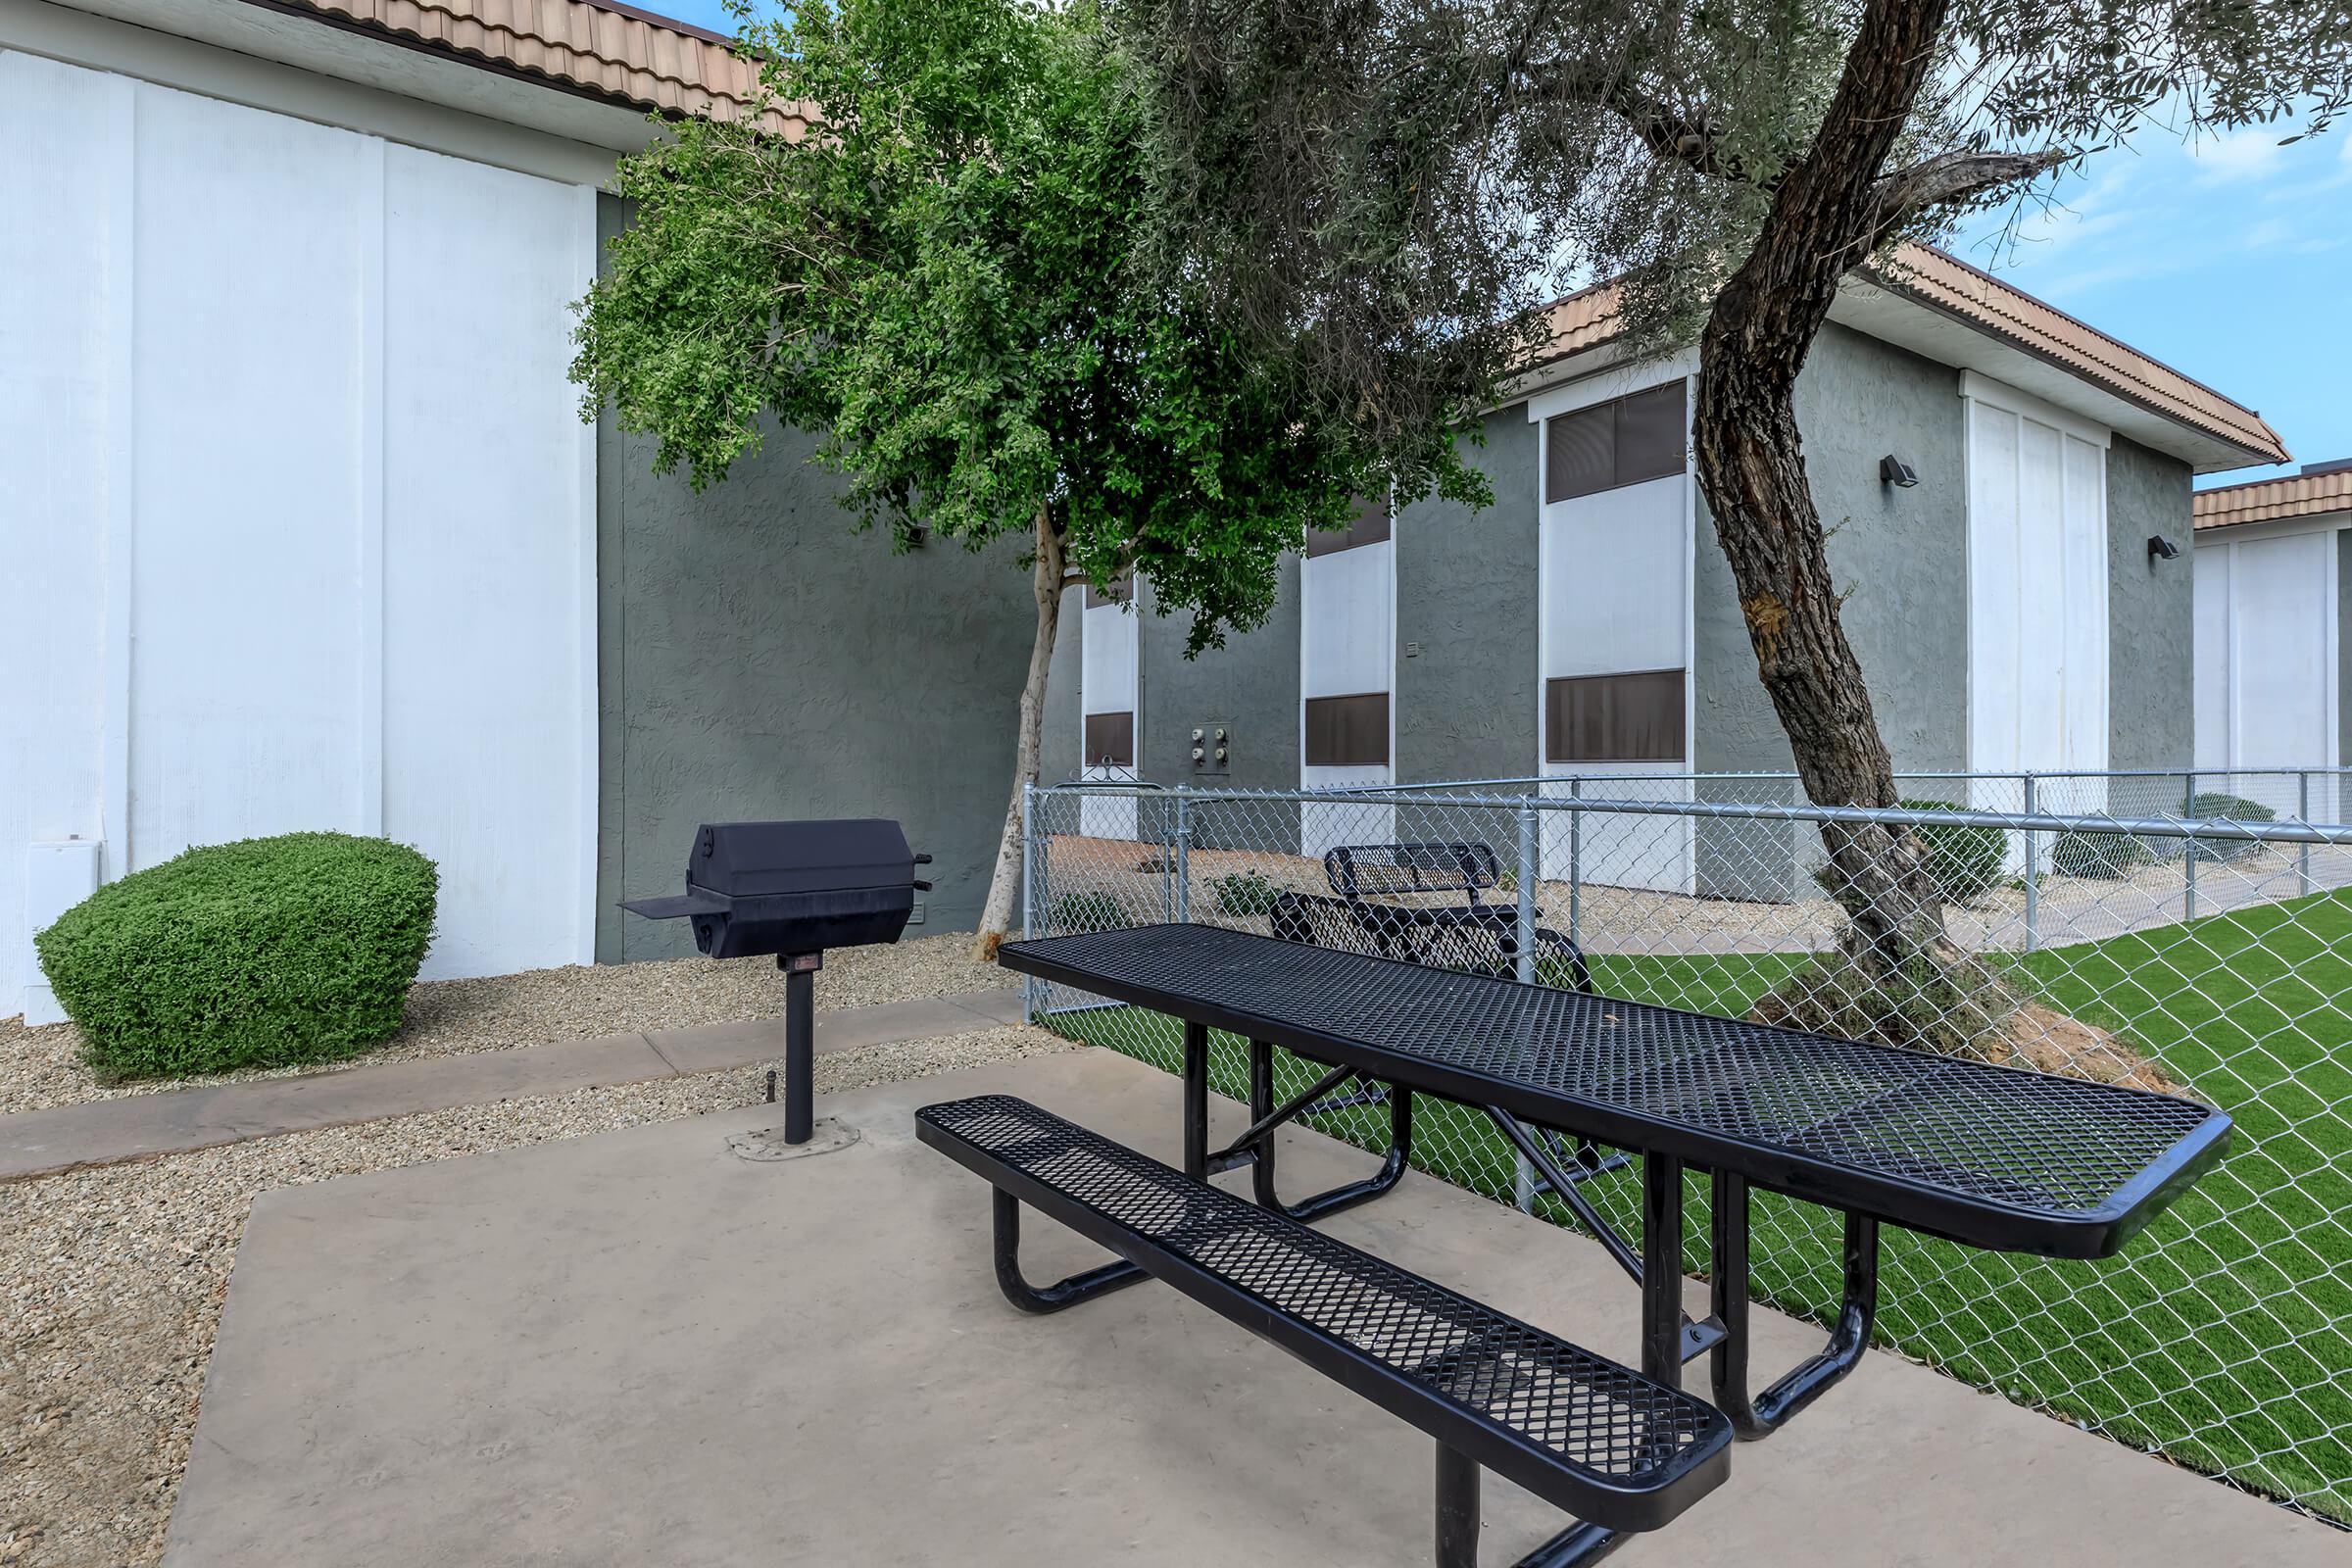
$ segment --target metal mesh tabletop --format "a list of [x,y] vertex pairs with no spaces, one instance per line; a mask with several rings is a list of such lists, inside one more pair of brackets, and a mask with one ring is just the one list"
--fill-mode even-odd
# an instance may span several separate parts
[[1761,1185],[1984,1247],[2070,1256],[2104,1256],[2223,1152],[2230,1122],[2221,1110],[2166,1096],[1338,952],[1202,925],[1160,925],[1005,945],[1000,956],[1006,967],[1275,1044],[1448,1099],[1499,1107],[1568,1132],[1736,1172]]
[[1597,1500],[1658,1494],[1656,1507],[1672,1510],[1713,1486],[1731,1432],[1723,1416],[1699,1400],[1253,1203],[1199,1183],[1128,1148],[1009,1096],[988,1096],[923,1107],[916,1115],[923,1140],[999,1181],[1014,1173],[1044,1188],[1030,1199],[1064,1199],[1160,1256],[1210,1277],[1302,1327],[1351,1360],[1371,1363],[1412,1387],[1453,1404],[1533,1464],[1502,1462],[1498,1468],[1561,1506],[1580,1512]]

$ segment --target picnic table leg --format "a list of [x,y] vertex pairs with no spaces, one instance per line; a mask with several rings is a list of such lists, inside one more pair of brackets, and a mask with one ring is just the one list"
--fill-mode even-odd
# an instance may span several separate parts
[[1207,1082],[1207,1025],[1188,1020],[1183,1025],[1184,1172],[1197,1181],[1205,1181],[1208,1175]]
[[1252,1040],[1250,1045],[1250,1088],[1252,1143],[1249,1132],[1235,1149],[1208,1159],[1212,1166],[1229,1157],[1240,1157],[1245,1147],[1252,1168],[1253,1196],[1257,1204],[1304,1222],[1376,1198],[1396,1186],[1408,1162],[1411,1143],[1411,1093],[1396,1086],[1387,1086],[1392,1140],[1376,1174],[1288,1204],[1280,1199],[1275,1180],[1275,1150],[1280,1121],[1311,1108],[1322,1093],[1345,1081],[1344,1074],[1330,1074],[1300,1101],[1282,1108],[1279,1120],[1274,1099],[1273,1049],[1268,1042]]
[[1018,1259],[1020,1203],[1015,1197],[1000,1187],[994,1190],[994,1262],[1001,1289],[1010,1303],[1027,1312],[1043,1315],[1062,1310],[1079,1302],[1135,1284],[1149,1277],[1136,1263],[1122,1259],[1069,1277],[1048,1287],[1031,1286],[1021,1273]]
[[[1435,1558],[1436,1568],[1478,1568],[1481,1522],[1481,1466],[1442,1440],[1437,1444]],[[1594,1562],[1624,1542],[1623,1534],[1582,1520],[1520,1559],[1514,1568],[1571,1568]]]
[[1878,1221],[1870,1215],[1846,1212],[1842,1248],[1843,1298],[1827,1348],[1775,1382],[1761,1396],[1749,1396],[1749,1194],[1744,1177],[1717,1171],[1713,1184],[1713,1311],[1724,1332],[1712,1350],[1711,1375],[1714,1402],[1730,1421],[1737,1437],[1752,1441],[1769,1435],[1855,1367],[1868,1345],[1877,1299]]
[[1654,1381],[1679,1390],[1684,1360],[1683,1246],[1684,1226],[1683,1160],[1652,1152],[1643,1154],[1643,1199],[1642,1244],[1642,1373]]

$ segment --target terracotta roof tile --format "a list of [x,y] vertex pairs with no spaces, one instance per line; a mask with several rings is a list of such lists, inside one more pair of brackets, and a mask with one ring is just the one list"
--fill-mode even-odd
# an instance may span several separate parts
[[2254,481],[2196,492],[2193,502],[2193,525],[2198,531],[2251,522],[2352,511],[2352,466],[2328,471]]
[[1897,253],[1893,266],[1876,275],[1886,286],[1963,318],[2131,402],[2276,462],[2289,456],[2280,438],[2258,414],[2008,283],[1934,248],[1910,244]]
[[[736,119],[757,100],[757,72],[720,35],[623,7],[577,0],[284,0],[327,19],[386,33],[580,89],[629,105],[674,115]],[[805,114],[770,113],[769,119],[787,135],[797,138],[807,126]]]
[[[2288,457],[2279,436],[2254,412],[2005,282],[1931,247],[1911,245],[1898,252],[1893,266],[1872,275],[1882,286],[1962,319],[1985,333],[2041,358],[2141,407],[2274,462]],[[1528,361],[1528,371],[1609,342],[1618,335],[1618,289],[1604,282],[1545,306],[1548,329],[1545,344]]]

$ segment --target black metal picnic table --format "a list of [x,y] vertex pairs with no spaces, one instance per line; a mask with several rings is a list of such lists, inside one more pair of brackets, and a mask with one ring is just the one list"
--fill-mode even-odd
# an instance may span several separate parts
[[[1293,943],[1209,925],[1179,923],[1005,944],[999,959],[1018,972],[1173,1016],[1185,1025],[1185,1172],[1196,1179],[1250,1164],[1258,1202],[1305,1220],[1378,1196],[1396,1184],[1409,1158],[1413,1095],[1440,1097],[1485,1112],[1548,1192],[1572,1208],[1642,1288],[1642,1373],[1675,1388],[1685,1363],[1710,1351],[1714,1402],[1740,1437],[1764,1437],[1852,1368],[1866,1348],[1877,1302],[1879,1224],[1886,1222],[1983,1249],[2077,1259],[2108,1256],[2222,1156],[2231,1125],[2224,1111],[2174,1097]],[[1750,1186],[1842,1212],[1844,1296],[1828,1348],[1753,1397],[1747,1389]],[[1275,1189],[1275,1131],[1298,1115],[1377,1097],[1388,1100],[1392,1141],[1377,1175],[1298,1202],[1283,1203]],[[1642,1159],[1642,1223],[1639,1249],[1621,1239],[1581,1189],[1591,1170],[1557,1134],[1635,1151]],[[1207,1033],[1213,1027],[1250,1042],[1250,1125],[1229,1148],[1207,1146]],[[1712,1313],[1692,1322],[1682,1301],[1685,1164],[1712,1175]],[[1331,1068],[1302,1095],[1273,1102],[1273,1046]],[[1351,1078],[1371,1094],[1342,1095]]]

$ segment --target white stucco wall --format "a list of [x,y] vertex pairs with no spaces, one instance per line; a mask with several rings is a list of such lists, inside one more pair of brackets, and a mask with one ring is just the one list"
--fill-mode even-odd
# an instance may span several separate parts
[[594,444],[565,379],[570,314],[594,270],[594,191],[20,52],[0,52],[0,577],[11,595],[0,641],[0,1012],[13,1011],[33,974],[23,874],[29,843],[74,835],[103,842],[106,877],[154,864],[192,845],[313,827],[383,835],[417,845],[442,867],[441,930],[427,974],[492,973],[590,956],[595,827]]

